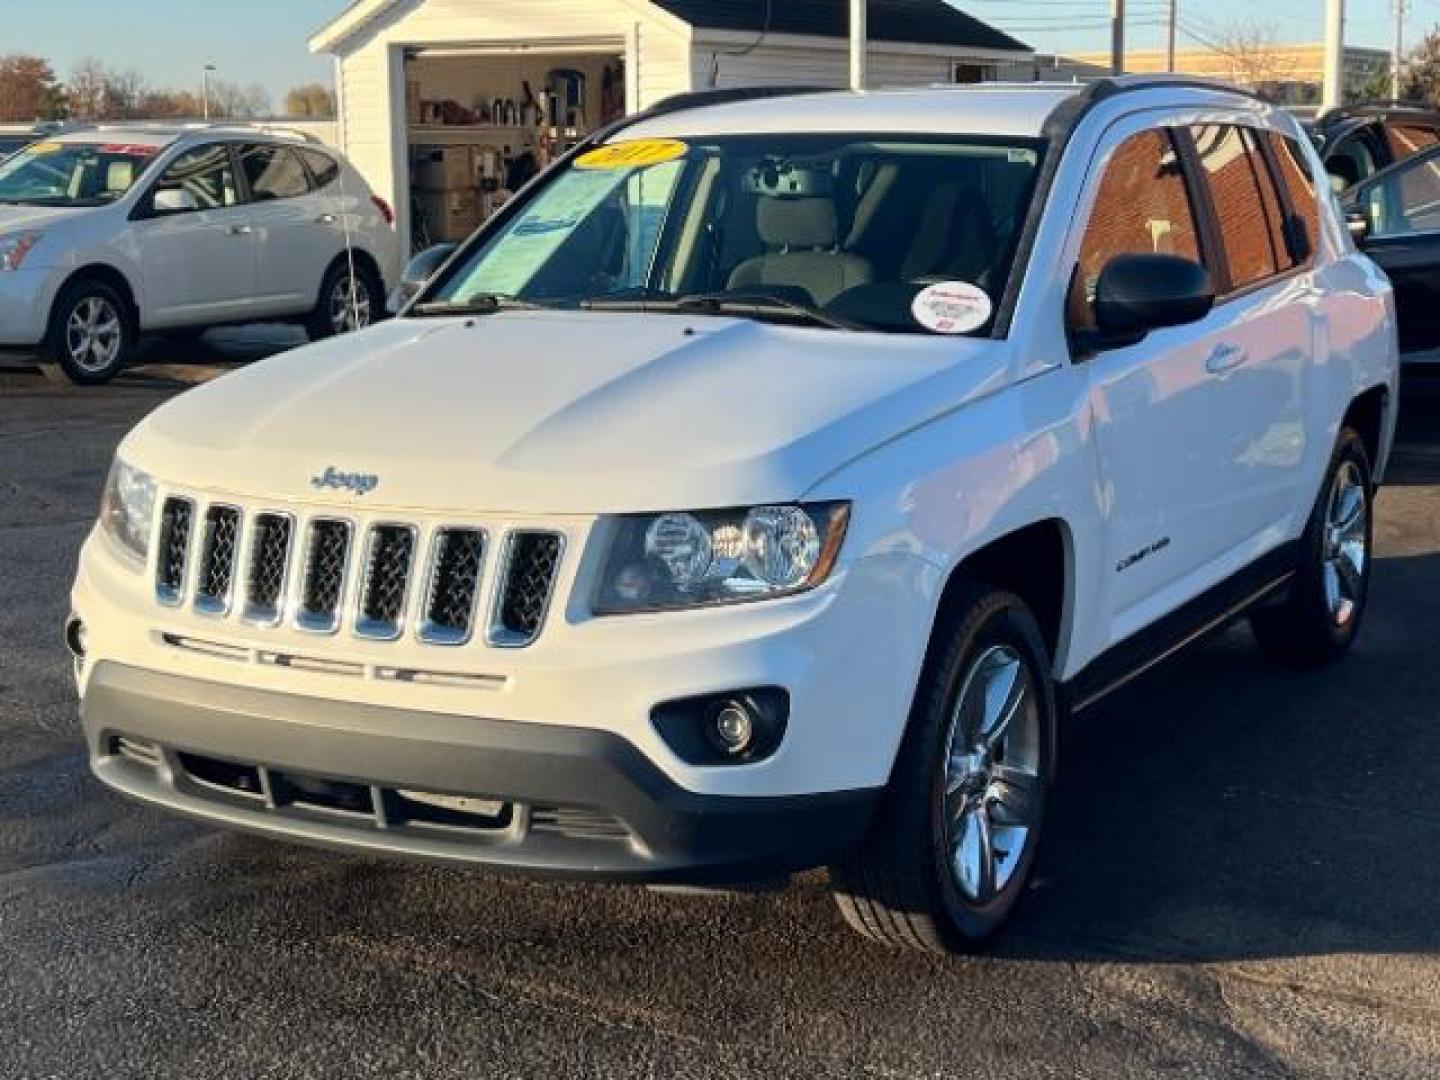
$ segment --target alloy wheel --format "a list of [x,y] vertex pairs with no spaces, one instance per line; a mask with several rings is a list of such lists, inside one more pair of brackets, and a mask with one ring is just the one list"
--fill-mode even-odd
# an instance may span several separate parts
[[974,660],[961,683],[950,722],[942,809],[944,852],[953,882],[965,900],[977,905],[989,904],[1009,884],[1035,834],[1043,811],[1044,787],[1041,777],[1040,734],[1040,704],[1033,674],[1016,649],[1001,645],[989,648]]
[[124,331],[120,314],[112,302],[101,296],[86,296],[76,304],[66,322],[65,343],[67,354],[76,367],[87,373],[103,373],[114,365],[123,347]]
[[1368,494],[1361,471],[1353,461],[1345,461],[1336,472],[1328,502],[1323,540],[1322,561],[1325,598],[1333,625],[1344,628],[1352,620],[1363,597],[1369,561]]
[[338,278],[330,296],[329,309],[331,324],[336,334],[342,334],[367,327],[372,322],[372,301],[369,288],[359,276],[347,272]]

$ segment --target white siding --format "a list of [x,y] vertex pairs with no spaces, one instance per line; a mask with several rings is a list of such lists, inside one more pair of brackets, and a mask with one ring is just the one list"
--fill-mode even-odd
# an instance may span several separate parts
[[[694,87],[709,88],[718,64],[716,87],[790,85],[847,86],[849,81],[849,48],[845,41],[765,44],[743,55],[737,54],[746,47],[728,39],[720,41],[697,38],[694,44]],[[882,44],[872,44],[868,57],[868,84],[873,88],[949,84],[955,61],[997,65],[995,54],[968,54],[961,50],[928,52],[912,46],[888,49]]]

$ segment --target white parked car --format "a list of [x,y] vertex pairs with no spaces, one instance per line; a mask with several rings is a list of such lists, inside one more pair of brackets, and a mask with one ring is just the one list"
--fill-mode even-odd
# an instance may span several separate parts
[[1237,91],[1154,78],[1048,85],[685,100],[634,118],[549,172],[457,252],[396,321],[252,366],[167,403],[124,439],[79,569],[69,626],[93,771],[117,791],[207,821],[312,843],[554,874],[656,882],[747,882],[829,864],[845,916],[873,939],[926,949],[960,949],[993,933],[1019,900],[1033,869],[1062,722],[1207,629],[1247,613],[1265,650],[1297,664],[1336,660],[1356,638],[1368,598],[1373,495],[1391,449],[1398,393],[1395,314],[1387,281],[1352,245],[1313,149],[1290,117]]
[[141,333],[197,333],[214,326],[262,321],[295,321],[316,339],[368,324],[382,314],[387,291],[398,279],[400,256],[391,210],[337,153],[299,137],[259,127],[94,128],[42,139],[0,163],[0,348],[38,348],[42,358],[82,385],[109,381],[125,366]]

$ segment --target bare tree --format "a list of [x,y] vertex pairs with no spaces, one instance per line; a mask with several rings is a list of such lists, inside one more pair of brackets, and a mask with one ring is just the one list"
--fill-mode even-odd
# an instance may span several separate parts
[[1440,27],[1435,27],[1406,55],[1402,68],[1401,95],[1402,100],[1423,102],[1432,106],[1440,106]]
[[334,98],[329,89],[317,82],[294,87],[285,95],[285,112],[288,117],[299,119],[329,120],[334,118],[336,112]]
[[210,116],[217,119],[252,119],[270,115],[271,103],[268,92],[258,84],[241,85],[224,81],[212,80],[210,84]]
[[1214,50],[1228,61],[1231,80],[1263,94],[1277,94],[1285,84],[1295,81],[1298,59],[1279,44],[1276,27],[1271,23],[1237,22],[1218,32],[1213,41]]
[[76,119],[90,121],[106,118],[108,71],[102,61],[92,57],[86,57],[76,62],[71,69],[66,87],[70,117]]

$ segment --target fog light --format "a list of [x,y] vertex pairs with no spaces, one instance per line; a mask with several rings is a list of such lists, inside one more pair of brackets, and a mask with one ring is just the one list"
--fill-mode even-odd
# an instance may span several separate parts
[[750,748],[754,738],[754,718],[749,709],[742,703],[735,701],[727,701],[716,710],[711,719],[710,730],[718,749],[729,755],[736,756],[744,754]]

